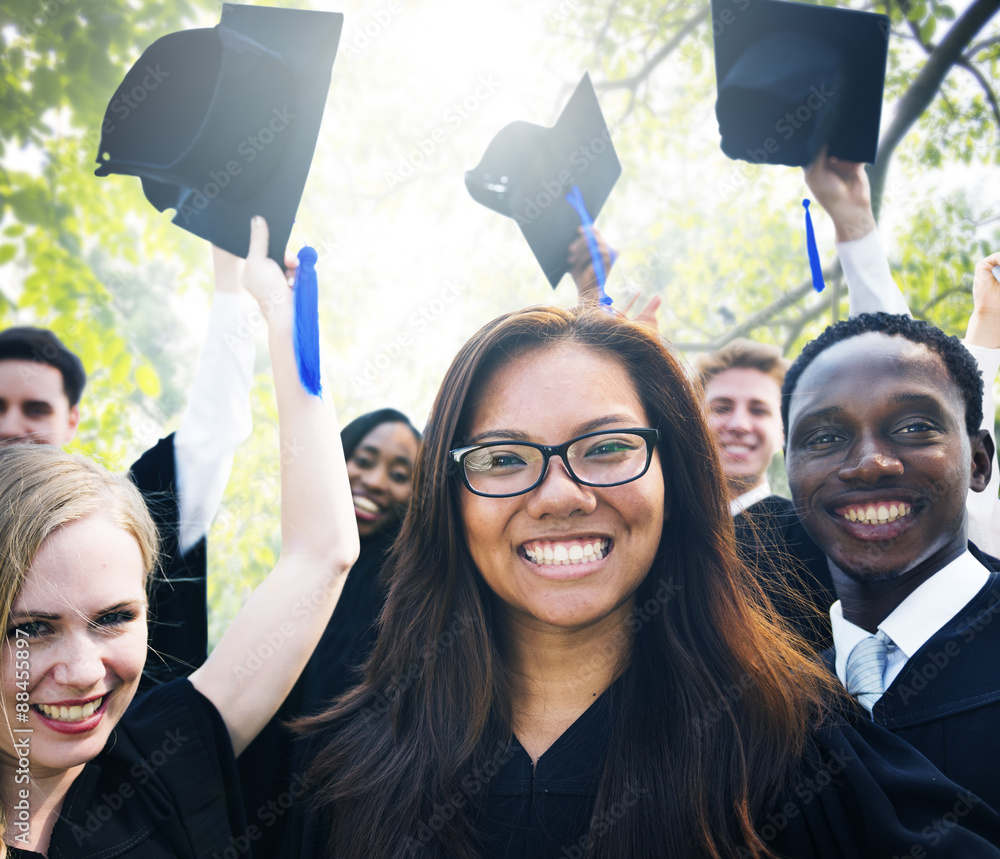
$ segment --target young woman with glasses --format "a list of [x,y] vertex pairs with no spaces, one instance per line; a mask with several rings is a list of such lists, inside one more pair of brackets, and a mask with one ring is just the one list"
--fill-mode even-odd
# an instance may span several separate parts
[[390,590],[364,680],[326,713],[302,725],[313,747],[310,792],[286,855],[308,857],[472,857],[901,856],[942,844],[943,855],[994,856],[1000,819],[974,801],[959,822],[939,832],[932,824],[951,812],[960,792],[908,746],[869,724],[845,722],[836,679],[795,648],[734,552],[733,527],[715,449],[685,372],[653,333],[602,311],[528,309],[492,321],[462,349],[446,375],[419,455],[409,512],[389,560]]

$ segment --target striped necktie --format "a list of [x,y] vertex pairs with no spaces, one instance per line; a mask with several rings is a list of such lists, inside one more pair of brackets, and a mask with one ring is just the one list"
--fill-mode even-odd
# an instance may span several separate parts
[[870,713],[876,701],[885,693],[884,676],[887,653],[896,646],[883,631],[879,630],[875,635],[870,635],[860,641],[848,656],[845,673],[847,691],[853,695]]

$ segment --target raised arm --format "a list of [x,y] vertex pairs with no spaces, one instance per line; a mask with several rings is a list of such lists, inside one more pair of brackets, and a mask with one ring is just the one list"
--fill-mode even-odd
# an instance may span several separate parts
[[273,571],[252,594],[205,664],[191,676],[191,683],[216,706],[228,728],[237,755],[253,739],[288,694],[329,621],[347,573],[359,552],[359,538],[333,404],[307,393],[300,385],[293,348],[293,304],[286,278],[277,265],[267,257],[268,229],[260,217],[254,219],[244,281],[266,320],[279,418],[281,478],[281,555]]
[[215,290],[208,328],[191,392],[181,425],[174,438],[179,514],[179,549],[183,556],[207,533],[225,490],[236,449],[250,434],[252,426],[249,398],[254,366],[254,341],[248,319],[254,304],[240,284],[243,261],[219,248],[212,247]]
[[141,684],[144,690],[177,677],[187,676],[206,659],[208,639],[206,594],[207,560],[203,539],[217,510],[230,475],[235,449],[249,434],[252,424],[249,401],[254,361],[254,343],[246,321],[255,304],[239,283],[243,261],[216,248],[214,252],[215,295],[193,385],[180,428],[144,454],[132,468],[132,475],[155,516],[163,550],[162,580],[151,596],[150,654]]
[[[577,289],[579,307],[595,307],[599,305],[599,295],[598,284],[588,243],[583,227],[579,227],[580,236],[569,246],[568,259],[571,274]],[[636,315],[629,318],[650,328],[659,335],[659,322],[657,314],[661,303],[661,297],[654,295]],[[596,228],[592,228],[603,261],[605,273],[610,274],[616,255]],[[640,296],[637,292],[621,312],[627,317]]]
[[[993,267],[1000,264],[1000,251],[976,264],[973,288],[973,311],[970,318],[964,343],[976,359],[983,377],[984,389],[982,429],[987,429],[993,436],[995,421],[995,407],[993,388],[1000,365],[1000,284],[993,272]],[[990,481],[982,493],[970,492],[967,504],[969,515],[969,539],[985,552],[996,557],[1000,551],[1000,501],[998,495],[1000,480],[996,451],[994,448],[993,467]]]
[[887,259],[878,234],[871,204],[870,184],[863,164],[843,161],[827,155],[826,146],[813,163],[804,170],[806,184],[815,199],[832,218],[836,231],[837,249],[848,287],[850,317],[861,313],[882,311],[890,313],[910,315],[908,305],[891,275]]

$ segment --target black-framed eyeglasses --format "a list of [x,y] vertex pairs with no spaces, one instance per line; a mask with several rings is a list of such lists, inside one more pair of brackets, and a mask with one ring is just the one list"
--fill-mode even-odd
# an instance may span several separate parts
[[648,469],[654,446],[658,440],[658,430],[653,428],[628,428],[590,432],[555,446],[550,446],[526,442],[504,441],[488,442],[449,451],[451,458],[461,466],[460,473],[465,486],[475,494],[486,497],[504,498],[527,493],[539,485],[545,477],[549,460],[552,456],[559,456],[576,482],[589,487],[608,487],[624,484],[642,477]]

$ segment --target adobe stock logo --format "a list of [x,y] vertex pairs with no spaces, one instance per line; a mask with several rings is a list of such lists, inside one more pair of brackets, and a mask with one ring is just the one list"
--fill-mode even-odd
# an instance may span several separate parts
[[[818,85],[812,85],[810,93],[796,108],[777,120],[773,130],[786,141],[790,140],[835,94],[834,90],[822,83]],[[778,152],[781,147],[775,137],[768,137],[762,143],[762,148],[751,148],[746,150],[747,158],[754,163],[767,163],[769,156]]]
[[243,156],[243,164],[234,158],[219,166],[219,169],[208,171],[207,180],[200,188],[191,189],[178,210],[178,217],[183,217],[183,224],[188,224],[191,218],[208,206],[210,200],[216,198],[230,183],[232,179],[242,173],[244,166],[251,164],[259,154],[290,126],[296,117],[286,106],[273,108],[270,120],[256,132],[249,135],[236,146],[236,154]]
[[61,6],[66,6],[70,0],[42,0],[37,3],[36,10],[30,19],[23,17],[17,20],[17,30],[22,37],[29,39],[35,36],[49,25],[59,15]]
[[453,103],[442,115],[443,124],[436,127],[427,134],[413,141],[414,147],[406,155],[399,155],[395,171],[386,171],[384,177],[387,186],[390,190],[414,176],[420,166],[429,160],[435,152],[463,122],[477,112],[483,103],[492,97],[495,92],[500,88],[500,84],[491,73],[479,76],[474,90],[460,100]]
[[[155,90],[163,80],[169,77],[171,73],[161,70],[159,63],[154,67],[147,65],[145,74],[140,83],[132,87],[130,91],[117,94],[112,100],[108,109],[120,121],[125,121],[133,111],[137,109],[151,91]],[[106,117],[101,128],[103,134],[108,134],[114,131],[116,127],[109,117]]]
[[367,20],[353,28],[352,33],[343,40],[342,52],[347,59],[354,59],[372,43],[383,31],[389,27],[395,17],[399,15],[403,9],[402,4],[396,0],[389,0],[388,4],[383,8],[376,9],[370,13]]

